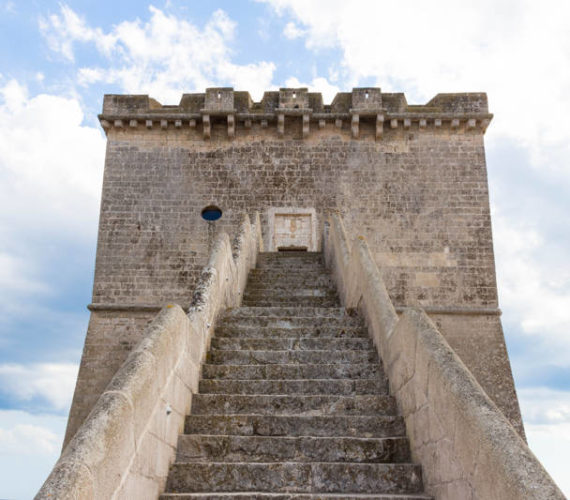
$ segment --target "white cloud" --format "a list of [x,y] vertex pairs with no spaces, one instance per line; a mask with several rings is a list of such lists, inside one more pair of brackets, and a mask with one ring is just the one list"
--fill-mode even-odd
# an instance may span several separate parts
[[570,460],[570,391],[557,391],[546,388],[519,389],[518,393],[528,441],[530,447],[540,460],[566,495],[570,497],[570,480],[567,471]]
[[31,453],[51,454],[57,451],[60,441],[59,436],[47,429],[35,425],[19,424],[9,429],[4,429],[0,428],[0,453],[23,454],[21,453],[33,454]]
[[258,99],[270,85],[275,68],[273,63],[265,61],[247,64],[236,64],[232,62],[233,53],[231,48],[235,35],[235,23],[221,10],[216,10],[203,28],[151,6],[149,21],[144,23],[138,20],[121,22],[106,34],[99,28],[91,28],[70,7],[63,5],[58,13],[41,20],[40,26],[50,48],[71,61],[74,56],[74,44],[79,43],[93,44],[109,63],[108,67],[81,67],[77,76],[80,83],[86,85],[99,82],[117,84],[127,93],[146,93],[166,103],[178,103],[182,93],[194,89],[200,91],[209,86],[232,85],[239,90],[248,90]]
[[20,499],[27,498],[33,498],[48,475],[59,455],[65,429],[67,418],[62,416],[44,415],[34,415],[20,410],[0,410],[0,467],[2,479],[1,492],[2,498]]
[[15,364],[0,364],[0,385],[2,391],[11,398],[20,401],[40,400],[46,402],[54,411],[59,412],[66,410],[70,407],[78,371],[78,365],[69,363],[42,363],[29,365]]
[[570,6],[565,0],[547,0],[543,2],[504,0],[486,0],[468,3],[449,0],[432,3],[418,1],[396,2],[324,0],[308,2],[304,0],[260,0],[273,6],[279,14],[295,19],[286,25],[303,26],[291,31],[296,34],[302,32],[308,49],[337,48],[341,51],[345,85],[354,85],[366,78],[372,78],[386,90],[406,91],[409,98],[423,103],[438,92],[469,91],[485,91],[489,93],[491,110],[497,115],[489,133],[513,137],[532,147],[537,160],[553,159],[545,154],[544,147],[565,148],[568,134],[567,117],[570,111],[570,65],[564,63],[570,50],[570,32],[567,28]]
[[285,25],[285,26],[283,30],[283,34],[286,38],[291,40],[302,37],[305,33],[304,30],[300,29],[295,23],[291,22],[290,22]]
[[47,230],[61,234],[72,233],[74,239],[92,237],[98,210],[104,160],[105,143],[103,135],[98,129],[82,125],[83,115],[79,102],[75,99],[45,94],[29,96],[26,87],[12,79],[0,88],[0,196],[2,212],[0,216],[0,234],[7,232],[21,233],[23,229],[40,231]]

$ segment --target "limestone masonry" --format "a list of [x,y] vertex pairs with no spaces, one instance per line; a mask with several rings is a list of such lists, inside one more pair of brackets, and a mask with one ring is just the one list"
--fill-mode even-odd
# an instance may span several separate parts
[[402,93],[382,93],[379,88],[356,88],[325,105],[321,95],[300,88],[266,92],[260,102],[230,88],[212,88],[197,94],[184,94],[178,106],[163,105],[145,95],[106,95],[99,121],[108,135],[91,316],[66,434],[64,453],[36,498],[181,498],[330,499],[334,498],[407,499],[559,499],[564,498],[526,445],[498,307],[483,135],[492,118],[485,93],[439,94],[425,105],[409,105]]

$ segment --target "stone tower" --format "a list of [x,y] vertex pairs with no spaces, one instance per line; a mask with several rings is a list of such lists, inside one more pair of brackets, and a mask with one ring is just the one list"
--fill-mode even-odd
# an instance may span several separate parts
[[[397,308],[421,304],[490,396],[522,434],[523,430],[498,308],[483,135],[491,119],[485,93],[439,94],[425,105],[408,105],[403,93],[382,93],[379,88],[357,88],[349,93],[338,93],[330,105],[324,105],[322,95],[303,88],[265,92],[261,101],[255,104],[248,93],[226,88],[211,88],[200,94],[184,94],[178,106],[164,106],[145,95],[106,95],[100,120],[108,139],[104,179],[91,316],[66,436],[69,440],[138,339],[144,325],[169,301],[188,306],[201,268],[206,264],[213,231],[235,233],[240,213],[260,211],[265,248],[272,251],[295,242],[311,251],[320,250],[324,214],[339,210],[350,235],[365,235],[384,276],[389,293]],[[200,212],[211,205],[220,208],[223,216],[215,223],[203,219]]]
[[[506,492],[497,498],[563,498],[525,444],[524,431],[504,339],[498,305],[483,135],[492,118],[485,93],[439,94],[424,105],[409,105],[403,93],[384,93],[378,88],[360,88],[337,94],[330,105],[304,87],[265,92],[260,102],[253,102],[248,92],[212,87],[204,93],[184,94],[178,105],[163,105],[146,95],[106,95],[99,121],[108,136],[91,315],[65,439],[69,445],[37,498],[59,497],[63,488],[81,498],[152,497],[147,491],[163,492],[177,437],[194,393],[196,411],[214,411],[217,403],[205,407],[206,396],[197,395],[201,364],[207,359],[227,359],[228,353],[207,354],[214,325],[226,307],[246,306],[239,320],[247,322],[250,314],[299,316],[295,311],[270,307],[284,302],[261,277],[248,286],[250,303],[268,307],[262,311],[242,299],[249,271],[259,262],[301,274],[298,281],[284,277],[286,284],[309,283],[302,270],[258,252],[324,254],[346,310],[360,310],[390,376],[390,389],[405,420],[413,458],[423,466],[427,492],[439,498],[488,498],[497,491]],[[316,310],[310,313],[333,325],[339,313]],[[328,288],[321,304],[336,304]],[[174,473],[168,483],[175,488],[180,478]],[[228,338],[215,346],[236,344]],[[279,354],[289,360],[301,355]]]

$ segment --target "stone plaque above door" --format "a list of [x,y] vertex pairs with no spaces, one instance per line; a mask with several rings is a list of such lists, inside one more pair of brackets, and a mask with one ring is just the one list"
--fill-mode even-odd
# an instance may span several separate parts
[[273,208],[269,209],[269,240],[270,251],[302,250],[311,251],[317,251],[316,224],[316,214],[314,208],[301,208],[286,207],[282,208]]

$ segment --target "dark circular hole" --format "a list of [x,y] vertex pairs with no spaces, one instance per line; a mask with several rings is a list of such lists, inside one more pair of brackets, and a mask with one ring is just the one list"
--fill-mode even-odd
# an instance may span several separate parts
[[203,209],[201,213],[202,218],[207,221],[215,221],[221,218],[222,214],[222,210],[219,208],[215,206],[211,205]]

